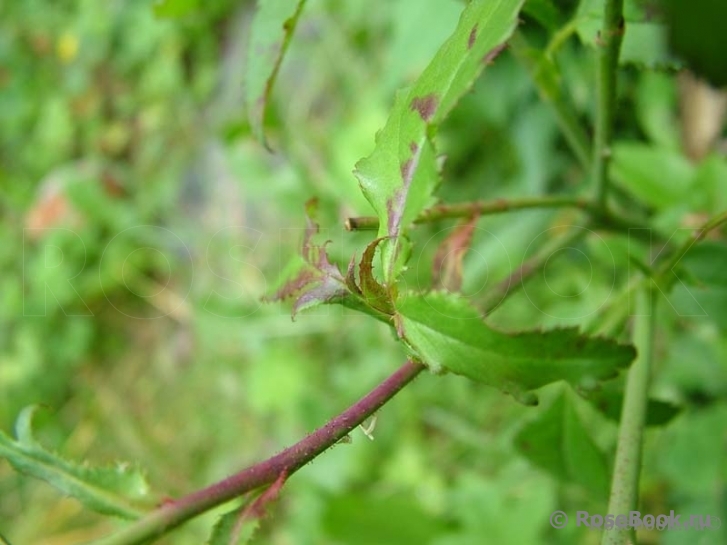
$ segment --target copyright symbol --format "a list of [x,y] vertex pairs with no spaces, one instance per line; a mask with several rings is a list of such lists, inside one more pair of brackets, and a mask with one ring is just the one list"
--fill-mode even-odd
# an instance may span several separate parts
[[568,521],[568,517],[566,513],[562,511],[554,511],[550,517],[550,523],[553,528],[558,529],[562,529],[567,525]]

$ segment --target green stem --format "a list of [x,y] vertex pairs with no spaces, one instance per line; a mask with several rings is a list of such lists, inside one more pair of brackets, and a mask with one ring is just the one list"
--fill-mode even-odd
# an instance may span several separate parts
[[525,197],[510,199],[497,199],[490,201],[479,201],[448,205],[437,205],[423,211],[414,222],[419,224],[432,222],[447,219],[469,217],[476,215],[489,215],[524,209],[573,208],[588,210],[596,210],[587,199],[579,197],[555,196],[537,196],[535,197]]
[[[670,274],[680,261],[694,245],[705,238],[709,232],[727,223],[727,210],[711,218],[668,257],[664,263],[654,270],[644,264],[639,267],[645,276],[639,275],[630,280],[626,288],[611,302],[600,310],[584,327],[585,332],[595,335],[612,336],[616,335],[627,319],[630,306],[630,301],[636,291],[649,284],[653,286],[660,286],[665,293],[677,277]],[[650,231],[642,231],[646,234],[650,237]],[[638,266],[636,259],[631,262]],[[646,238],[647,242],[651,242],[650,238]],[[642,233],[641,229],[637,233]]]
[[[581,197],[553,196],[537,196],[508,199],[497,199],[489,201],[478,201],[445,205],[436,205],[422,212],[414,223],[419,224],[434,222],[445,219],[466,218],[476,215],[489,215],[503,213],[516,210],[531,209],[566,208],[574,208],[588,210],[595,214],[598,210],[589,200]],[[380,227],[377,217],[361,217],[347,218],[345,222],[346,229],[350,231],[357,230],[376,230]]]
[[112,536],[96,541],[91,545],[139,545],[151,542],[178,526],[202,513],[251,491],[273,483],[283,474],[289,476],[339,441],[378,410],[406,385],[414,379],[425,367],[418,363],[408,361],[358,402],[301,441],[278,454],[214,484],[176,500],[167,502],[147,515]]
[[548,58],[552,58],[555,54],[562,46],[578,29],[579,19],[575,17],[569,21],[569,22],[554,33],[548,45],[545,50],[545,54]]
[[687,240],[683,243],[659,271],[659,276],[663,278],[666,274],[672,270],[687,253],[693,245],[704,239],[709,232],[727,223],[727,209],[710,219]]
[[554,114],[567,143],[583,168],[587,171],[591,165],[591,155],[589,139],[586,132],[575,115],[573,106],[565,100],[564,93],[559,81],[559,74],[556,66],[548,56],[540,51],[530,47],[521,33],[516,33],[509,42],[510,49],[515,56],[528,71],[543,101],[550,106]]
[[596,202],[602,210],[606,210],[611,152],[610,147],[614,121],[614,116],[618,62],[620,50],[624,32],[623,7],[623,0],[605,0],[603,27],[598,37],[597,105],[593,146],[593,160],[592,171]]
[[[643,433],[645,428],[647,399],[651,370],[655,322],[655,291],[653,285],[647,285],[636,291],[636,312],[633,339],[638,351],[638,356],[628,373],[622,410],[610,497],[607,512],[614,515],[627,515],[637,507],[638,499],[639,479],[642,459]],[[628,543],[636,544],[634,528],[620,529],[605,530],[602,539],[602,545],[624,545]]]
[[645,278],[639,275],[630,280],[628,284],[615,299],[600,309],[598,313],[594,316],[582,326],[584,333],[594,336],[614,337],[618,335],[627,320],[631,301],[636,291],[651,282],[651,278]]
[[[649,241],[651,236],[642,221],[621,216],[613,212],[601,210],[598,206],[588,199],[580,197],[554,196],[539,196],[508,199],[497,199],[489,201],[478,201],[447,205],[437,205],[422,212],[414,223],[419,224],[430,223],[446,219],[469,218],[475,215],[490,215],[526,209],[541,209],[572,208],[584,210],[591,215],[591,228],[620,232],[627,232],[631,229],[638,229],[632,236],[644,237]],[[344,225],[347,231],[378,230],[379,222],[377,218],[372,216],[346,218]]]

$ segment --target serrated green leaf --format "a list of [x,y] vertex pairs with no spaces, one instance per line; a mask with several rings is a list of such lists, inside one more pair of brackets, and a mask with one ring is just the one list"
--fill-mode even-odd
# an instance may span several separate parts
[[138,469],[122,464],[109,468],[94,468],[84,465],[73,464],[46,450],[34,438],[32,432],[32,417],[36,407],[30,407],[23,410],[19,416],[16,425],[16,441],[0,431],[0,457],[5,458],[17,471],[47,482],[62,492],[80,501],[84,506],[101,513],[134,520],[145,512],[132,502],[148,495],[148,486],[142,474]]
[[609,474],[604,454],[594,442],[576,412],[575,407],[569,395],[564,391],[556,398],[554,402],[535,419],[524,426],[517,435],[514,442],[519,451],[534,464],[562,480],[579,484],[601,499],[605,499],[609,485]]
[[627,366],[636,357],[633,346],[619,344],[608,339],[586,337],[573,328],[536,332],[505,333],[489,327],[466,299],[449,294],[435,292],[427,295],[407,294],[397,301],[395,320],[399,334],[421,360],[435,372],[449,371],[498,388],[511,394],[524,403],[535,404],[538,399],[529,391],[559,380],[564,380],[577,387],[592,388],[598,381],[615,377],[619,369]]
[[248,116],[253,134],[261,142],[267,146],[264,131],[264,117],[268,101],[285,53],[290,42],[306,0],[258,0],[258,8],[252,23],[246,71],[245,90]]
[[363,192],[373,207],[379,219],[379,237],[392,237],[382,247],[384,282],[391,285],[403,266],[397,237],[407,234],[406,230],[420,212],[432,203],[432,195],[440,179],[435,151],[431,139],[437,127],[446,117],[463,94],[468,91],[486,64],[492,61],[514,30],[523,0],[473,0],[465,9],[454,32],[439,50],[431,62],[412,87],[398,92],[393,109],[385,126],[377,135],[374,152],[357,163],[355,172]]
[[[625,31],[619,59],[620,63],[625,64],[630,63],[653,68],[675,67],[679,64],[669,53],[667,45],[667,26],[661,21],[657,20],[636,0],[625,0],[624,7]],[[587,45],[595,47],[598,43],[598,35],[602,28],[602,21],[604,10],[604,0],[582,0],[579,6],[577,14],[577,30],[582,42]]]
[[245,521],[240,528],[237,527],[241,516],[241,511],[239,507],[224,514],[218,519],[213,528],[210,538],[207,540],[206,545],[243,545],[249,543],[254,536],[260,525],[260,520],[256,518]]

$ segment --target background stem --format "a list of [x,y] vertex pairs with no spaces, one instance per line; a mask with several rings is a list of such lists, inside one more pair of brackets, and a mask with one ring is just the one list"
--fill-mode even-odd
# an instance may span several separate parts
[[[548,56],[539,50],[530,47],[522,33],[516,33],[509,42],[510,48],[513,54],[529,73],[538,91],[540,98],[551,107],[563,135],[570,148],[582,167],[586,171],[591,168],[591,146],[588,135],[576,116],[575,109],[566,99],[564,91],[559,82],[559,75],[556,67]],[[574,30],[575,25],[571,25]],[[568,33],[573,31],[568,29]]]
[[605,0],[603,27],[598,37],[597,103],[593,146],[593,180],[596,202],[602,210],[606,210],[608,186],[608,173],[611,155],[610,147],[613,129],[618,63],[619,55],[624,31],[623,10],[623,0]]
[[[639,354],[628,373],[625,389],[611,489],[607,513],[617,515],[626,514],[637,508],[640,470],[642,458],[643,435],[646,417],[647,400],[653,351],[655,316],[655,301],[653,283],[649,282],[636,291],[636,313],[634,324],[633,340]],[[634,529],[622,530],[615,529],[603,531],[602,545],[624,545],[630,542],[636,544]]]

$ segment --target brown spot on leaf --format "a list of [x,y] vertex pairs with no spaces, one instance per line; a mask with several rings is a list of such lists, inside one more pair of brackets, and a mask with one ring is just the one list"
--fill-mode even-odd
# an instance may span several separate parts
[[487,65],[491,64],[500,53],[507,47],[506,42],[497,46],[491,50],[483,57],[482,62]]
[[431,120],[435,112],[438,105],[438,98],[436,93],[431,93],[423,97],[415,97],[412,101],[410,107],[412,111],[416,110],[424,121],[427,122]]
[[398,223],[401,215],[397,213],[397,203],[400,199],[398,193],[401,192],[396,192],[392,198],[387,199],[387,213],[388,221],[387,225],[389,236],[398,236]]
[[478,24],[475,24],[471,31],[469,35],[467,47],[470,49],[472,48],[476,40],[478,28]]
[[388,224],[388,235],[394,237],[398,236],[404,211],[405,204],[410,186],[419,163],[421,151],[418,144],[412,141],[408,146],[413,155],[401,164],[400,169],[403,185],[394,192],[391,198],[387,200]]
[[400,169],[402,178],[406,184],[411,179],[413,172],[413,168],[414,162],[411,157],[402,164]]

